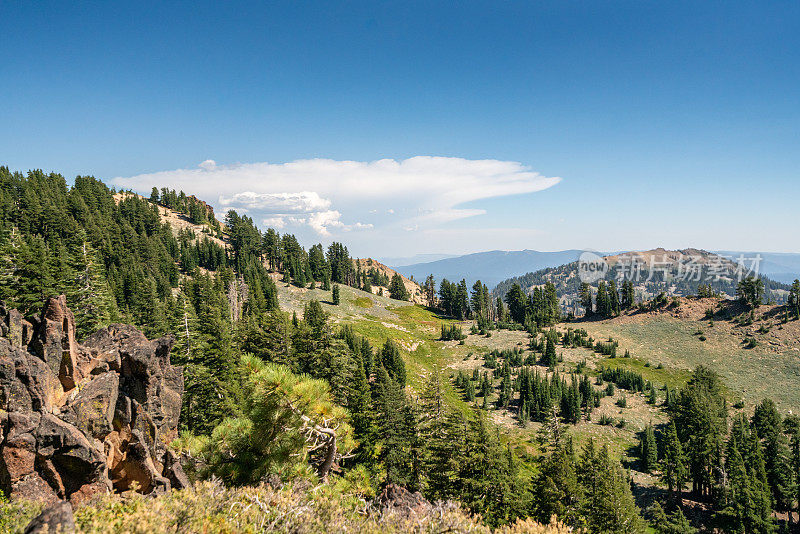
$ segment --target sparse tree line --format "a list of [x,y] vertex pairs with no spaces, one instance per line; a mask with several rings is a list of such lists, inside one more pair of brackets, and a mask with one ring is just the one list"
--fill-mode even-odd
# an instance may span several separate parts
[[[604,278],[593,285],[582,283],[577,273],[578,263],[571,263],[565,265],[549,268],[501,281],[492,291],[494,296],[504,299],[516,284],[526,293],[536,287],[543,287],[549,282],[555,285],[559,297],[565,298],[570,308],[574,307],[574,314],[579,315],[582,310],[587,316],[606,317],[618,315],[620,311],[637,308],[645,305],[645,295],[654,295],[674,289],[674,294],[683,296],[696,295],[703,297],[723,297],[732,298],[739,295],[739,280],[731,269],[728,276],[707,276],[702,279],[691,277],[664,278],[662,272],[655,272],[651,278],[648,271],[643,271],[635,286],[634,281],[622,276],[620,271],[610,269]],[[763,283],[762,296],[767,302],[786,303],[791,287],[763,276],[754,277]],[[618,310],[610,287],[613,281],[617,291]],[[605,289],[605,295],[600,295],[597,303],[598,293],[602,293],[600,288],[601,282]]]
[[[551,329],[538,335],[532,335],[528,353],[518,348],[491,351],[484,356],[483,366],[486,370],[475,368],[471,375],[460,372],[455,375],[455,384],[462,392],[466,400],[480,405],[484,410],[491,407],[510,410],[523,425],[529,421],[547,423],[549,418],[558,417],[563,422],[575,424],[582,420],[590,420],[593,409],[599,406],[602,398],[614,395],[615,387],[633,392],[651,391],[651,396],[656,395],[654,386],[639,373],[616,367],[599,367],[597,374],[597,379],[593,387],[585,371],[585,363],[575,370],[568,379],[555,370],[558,360],[556,349],[559,342],[571,347],[581,346],[592,347],[591,339],[582,331],[570,330],[562,334]],[[549,372],[541,374],[535,365],[546,366]]]

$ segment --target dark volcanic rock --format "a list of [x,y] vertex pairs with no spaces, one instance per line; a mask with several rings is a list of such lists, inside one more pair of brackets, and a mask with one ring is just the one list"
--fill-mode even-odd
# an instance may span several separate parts
[[0,302],[0,489],[15,498],[21,497],[52,501],[65,498],[77,505],[111,489],[126,490],[135,485],[144,493],[188,486],[188,480],[175,456],[165,445],[176,436],[183,389],[183,369],[170,365],[169,352],[174,342],[171,337],[150,341],[133,326],[117,324],[102,329],[80,344],[76,342],[74,317],[62,297],[47,299],[40,317],[27,321],[15,310],[8,310]]
[[75,531],[75,526],[72,506],[67,502],[58,502],[46,508],[36,517],[29,523],[23,534],[57,533],[68,534]]
[[381,507],[392,507],[399,508],[416,509],[420,507],[429,507],[430,503],[418,492],[412,492],[405,488],[394,484],[388,484],[376,499],[376,504]]

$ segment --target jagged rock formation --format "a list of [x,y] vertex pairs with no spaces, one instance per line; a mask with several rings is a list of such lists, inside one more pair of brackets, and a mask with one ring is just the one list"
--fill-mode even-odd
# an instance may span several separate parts
[[183,389],[182,368],[170,365],[169,352],[174,340],[170,337],[150,341],[139,331],[130,325],[116,324],[100,330],[78,345],[75,337],[74,317],[63,296],[47,299],[40,317],[26,320],[15,310],[8,310],[0,303],[0,469],[0,489],[12,496],[52,501],[67,498],[76,505],[99,493],[136,488],[144,493],[185,486],[188,482],[177,458],[165,445],[176,436]]

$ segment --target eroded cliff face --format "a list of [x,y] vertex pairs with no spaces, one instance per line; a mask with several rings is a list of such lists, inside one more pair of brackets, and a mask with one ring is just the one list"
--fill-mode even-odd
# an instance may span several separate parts
[[183,390],[183,368],[170,365],[169,351],[174,341],[170,336],[151,341],[131,325],[115,324],[100,330],[80,344],[75,339],[74,317],[63,296],[47,299],[40,317],[27,320],[15,310],[8,310],[0,303],[0,489],[12,496],[46,500],[68,499],[76,505],[98,493],[135,488],[144,493],[186,486],[188,482],[177,458],[165,445],[176,437]]

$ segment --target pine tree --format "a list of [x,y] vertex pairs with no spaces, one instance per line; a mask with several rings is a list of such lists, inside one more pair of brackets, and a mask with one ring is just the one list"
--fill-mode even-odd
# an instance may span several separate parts
[[578,508],[582,495],[582,490],[579,484],[576,470],[574,453],[571,441],[569,440],[559,446],[547,457],[543,459],[541,467],[534,480],[535,496],[534,506],[536,518],[542,522],[548,522],[554,515],[569,524],[575,524],[578,518]]
[[756,408],[752,420],[752,424],[756,435],[760,438],[764,451],[765,468],[772,498],[775,509],[780,512],[786,512],[791,509],[795,495],[794,481],[791,475],[790,455],[785,435],[783,431],[783,421],[773,401],[765,398]]
[[19,291],[19,268],[21,240],[20,234],[15,228],[5,231],[0,227],[0,301],[3,301],[12,306],[16,306],[16,297]]
[[591,286],[587,283],[583,282],[585,283],[581,283],[579,293],[581,304],[585,311],[585,316],[591,316],[593,313],[593,306]]
[[609,297],[605,282],[601,279],[598,283],[598,287],[596,301],[596,312],[603,317],[609,317],[611,314],[611,309]]
[[375,386],[373,395],[378,433],[383,439],[383,443],[378,452],[378,458],[385,470],[385,484],[397,484],[412,490],[418,489],[420,485],[420,476],[419,461],[420,443],[416,426],[417,416],[405,395],[402,387],[390,377],[383,365],[379,365],[376,374]]
[[719,376],[712,370],[699,365],[685,388],[681,390],[672,410],[678,435],[687,456],[687,462],[695,496],[702,499],[712,497],[712,492],[716,478],[714,474],[722,465],[721,451],[724,447],[723,441],[727,428],[727,408]]
[[338,284],[333,284],[332,291],[332,304],[338,306],[340,303],[340,288]]
[[520,324],[525,324],[526,308],[526,298],[519,284],[514,284],[506,295],[505,299],[512,320]]
[[740,416],[734,422],[726,448],[724,465],[727,476],[720,510],[716,513],[716,520],[725,532],[739,532],[770,533],[774,532],[771,503],[760,443],[756,435],[752,432],[746,419]]
[[648,401],[651,405],[655,406],[657,403],[657,394],[655,386],[651,385],[650,390]]
[[452,413],[444,399],[443,387],[439,373],[436,369],[425,384],[420,401],[421,416],[418,427],[424,448],[423,470],[425,474],[424,493],[429,500],[436,501],[455,497],[455,480],[458,468],[459,452],[453,445],[458,442],[458,417]]
[[791,287],[790,292],[788,298],[787,305],[796,319],[800,319],[800,280],[795,279]]
[[307,462],[311,463],[324,482],[334,463],[353,449],[355,444],[345,410],[333,403],[329,388],[325,382],[295,375],[283,366],[265,363],[256,357],[245,357],[243,361],[244,374],[243,387],[244,399],[242,415],[225,421],[215,428],[209,443],[209,464],[212,472],[232,484],[254,483],[272,473],[291,474]]
[[649,508],[650,516],[650,521],[653,527],[658,534],[697,534],[698,530],[692,526],[679,507],[676,506],[668,516],[660,505],[656,500]]
[[640,458],[642,467],[645,472],[651,472],[657,467],[658,461],[658,453],[655,434],[652,424],[648,424],[640,437]]
[[583,478],[586,495],[583,508],[590,532],[617,533],[643,533],[644,526],[634,502],[629,483],[620,465],[610,460],[607,445],[604,445],[598,453],[594,454],[592,449],[585,450],[580,470]]
[[406,288],[402,278],[398,273],[395,273],[392,278],[389,288],[391,298],[398,300],[407,301],[411,297]]
[[104,266],[97,253],[89,243],[84,241],[74,256],[75,262],[72,270],[75,274],[72,291],[68,297],[75,317],[77,337],[81,338],[119,319],[119,313],[114,297],[108,284]]
[[618,290],[617,288],[616,281],[612,280],[609,287],[609,309],[610,315],[616,316],[620,314],[621,309]]
[[753,310],[762,303],[764,292],[764,283],[762,279],[750,276],[740,281],[737,287],[737,294],[742,302],[748,305]]
[[436,287],[435,280],[433,274],[429,274],[425,282],[424,287],[427,303],[429,307],[436,307],[437,304],[436,299]]
[[406,370],[404,361],[396,344],[391,339],[387,339],[381,351],[381,361],[383,366],[391,378],[402,388],[406,386]]
[[682,491],[687,477],[686,462],[681,443],[679,440],[677,431],[674,420],[670,420],[663,438],[662,444],[663,456],[660,464],[661,480],[667,487],[669,491],[679,495]]
[[633,308],[635,301],[635,295],[634,291],[633,282],[629,280],[624,280],[622,287],[622,292],[621,305],[622,309],[627,310]]
[[551,335],[547,335],[546,346],[542,363],[550,369],[555,369],[557,362],[557,357],[555,345],[555,341]]

